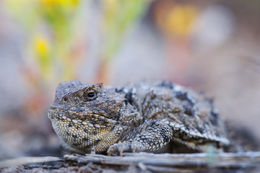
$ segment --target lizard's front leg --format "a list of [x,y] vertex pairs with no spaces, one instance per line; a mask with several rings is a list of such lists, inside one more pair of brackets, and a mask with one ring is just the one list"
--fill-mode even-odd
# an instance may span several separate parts
[[136,152],[147,151],[153,152],[151,151],[157,151],[161,149],[167,144],[169,143],[172,137],[173,132],[170,126],[169,127],[169,122],[165,119],[161,120],[157,120],[155,119],[153,120],[149,120],[144,123],[140,129],[139,133],[129,134],[131,136],[130,139],[122,142],[117,143],[109,147],[108,152],[107,150],[108,155],[113,155],[111,154],[117,153],[121,156],[124,151]]

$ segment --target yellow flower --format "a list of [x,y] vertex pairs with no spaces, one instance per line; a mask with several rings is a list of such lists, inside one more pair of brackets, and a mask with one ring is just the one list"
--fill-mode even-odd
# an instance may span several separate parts
[[41,0],[41,3],[44,5],[50,6],[58,4],[61,4],[67,1],[65,0]]
[[170,24],[171,31],[178,35],[182,35],[184,36],[189,34],[192,28],[194,23],[197,16],[196,10],[192,6],[186,5],[188,6],[183,6],[179,5],[172,9],[172,10],[169,15],[169,26]]
[[37,36],[33,42],[35,51],[35,55],[37,63],[39,66],[39,71],[42,77],[46,80],[50,80],[52,77],[52,59],[50,53],[50,44],[46,38],[42,36]]
[[37,36],[35,39],[34,43],[35,51],[38,55],[42,56],[46,56],[49,52],[49,50],[50,50],[48,41],[43,37],[41,36]]
[[74,7],[78,5],[79,4],[79,0],[40,0],[42,5],[51,6],[59,6],[70,7]]
[[79,0],[71,0],[71,4],[75,6],[77,6],[79,4]]
[[189,35],[196,21],[198,13],[197,9],[193,6],[192,5],[172,4],[168,4],[168,6],[166,6],[166,10],[163,8],[159,9],[157,19],[158,24],[163,30],[165,32],[170,35],[183,36],[185,37]]

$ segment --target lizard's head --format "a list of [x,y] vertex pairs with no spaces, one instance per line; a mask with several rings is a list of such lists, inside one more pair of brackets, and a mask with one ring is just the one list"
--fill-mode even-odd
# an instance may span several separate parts
[[62,138],[71,148],[77,149],[84,152],[88,152],[92,146],[96,146],[116,125],[120,117],[120,113],[122,108],[124,104],[125,99],[124,94],[116,92],[115,89],[105,87],[101,84],[83,84],[79,81],[70,81],[66,82],[60,83],[56,90],[55,99],[48,112],[48,116],[52,123],[54,129],[58,136]]

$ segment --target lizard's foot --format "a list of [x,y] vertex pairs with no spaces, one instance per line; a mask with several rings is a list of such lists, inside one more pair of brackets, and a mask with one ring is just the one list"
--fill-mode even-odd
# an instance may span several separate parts
[[109,147],[108,151],[107,152],[108,155],[118,154],[118,155],[122,156],[123,152],[127,151],[130,152],[135,152],[137,148],[138,147],[134,144],[136,143],[118,143],[116,144],[115,144]]

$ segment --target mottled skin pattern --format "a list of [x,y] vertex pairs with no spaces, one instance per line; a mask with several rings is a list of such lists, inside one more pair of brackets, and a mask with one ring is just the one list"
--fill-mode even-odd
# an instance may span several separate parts
[[229,145],[229,141],[225,136],[224,124],[220,119],[210,100],[205,98],[201,95],[180,86],[165,82],[149,83],[143,82],[136,84],[130,84],[119,88],[105,87],[101,84],[84,84],[78,81],[61,82],[57,88],[54,102],[50,108],[48,114],[54,129],[57,134],[64,142],[68,149],[78,153],[88,153],[94,148],[97,153],[120,154],[125,151],[137,152],[140,151],[159,152],[169,148],[169,144],[174,152],[186,152],[173,145],[187,147],[187,151],[198,152],[203,152],[208,145],[213,145],[220,149]]

